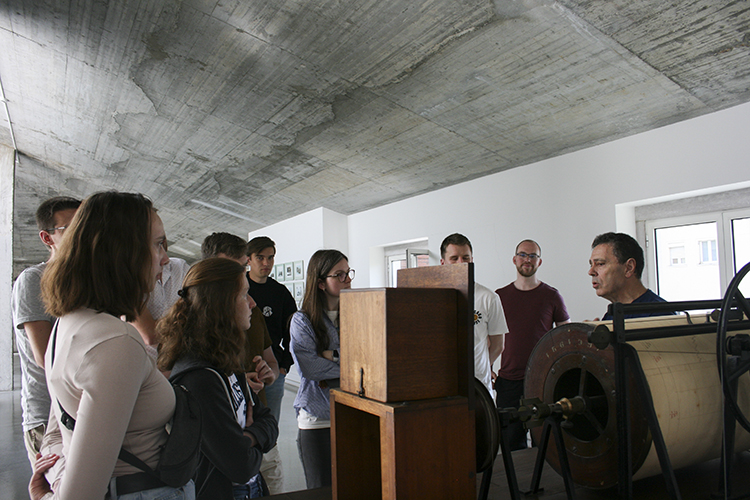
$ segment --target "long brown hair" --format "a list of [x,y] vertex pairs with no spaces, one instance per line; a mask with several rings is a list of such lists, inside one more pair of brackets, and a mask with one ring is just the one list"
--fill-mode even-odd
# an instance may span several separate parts
[[171,370],[178,359],[186,355],[190,355],[208,362],[226,373],[243,371],[245,336],[244,332],[236,321],[236,299],[242,288],[245,268],[237,262],[224,258],[208,258],[197,263],[190,268],[183,282],[180,298],[157,324],[156,330],[161,340],[158,358],[158,367],[163,370]]
[[150,243],[151,219],[155,211],[151,201],[140,194],[110,191],[93,194],[81,204],[67,230],[55,257],[46,268],[41,283],[42,295],[49,313],[59,317],[78,309],[86,307],[118,317],[123,316],[129,321],[134,320],[143,309],[146,297],[153,287],[152,258]]
[[322,355],[323,351],[327,349],[330,341],[324,318],[326,314],[327,299],[324,291],[319,288],[318,284],[325,280],[333,267],[343,259],[348,260],[346,256],[340,251],[331,249],[317,250],[312,256],[308,264],[305,295],[301,309],[309,318],[315,333],[317,355]]

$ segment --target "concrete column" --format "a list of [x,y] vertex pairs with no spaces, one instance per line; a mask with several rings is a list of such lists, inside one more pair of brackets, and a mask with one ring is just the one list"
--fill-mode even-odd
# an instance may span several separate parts
[[14,171],[15,151],[11,148],[0,145],[0,391],[13,390],[13,337],[14,333],[11,309],[11,296],[13,275],[13,211],[14,189]]

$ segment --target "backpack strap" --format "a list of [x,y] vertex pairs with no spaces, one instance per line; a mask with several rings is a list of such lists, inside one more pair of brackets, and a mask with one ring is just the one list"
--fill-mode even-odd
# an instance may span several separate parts
[[230,392],[230,384],[228,378],[212,368],[206,366],[206,370],[210,371],[217,375],[220,379],[225,390],[225,393],[228,399],[230,405],[233,409],[233,404]]

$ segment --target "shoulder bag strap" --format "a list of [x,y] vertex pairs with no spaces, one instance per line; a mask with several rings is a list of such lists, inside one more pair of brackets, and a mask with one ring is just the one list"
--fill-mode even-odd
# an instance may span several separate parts
[[[76,421],[70,414],[66,412],[57,398],[56,399],[59,407],[61,411],[60,423],[72,432],[74,429]],[[59,322],[59,317],[55,322],[53,329],[52,338],[52,345],[51,360],[50,369],[52,369],[54,363],[56,348],[56,341],[57,333]]]

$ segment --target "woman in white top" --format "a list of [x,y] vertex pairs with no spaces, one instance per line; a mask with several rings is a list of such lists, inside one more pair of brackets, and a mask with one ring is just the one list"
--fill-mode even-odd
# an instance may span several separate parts
[[[193,482],[177,489],[168,487],[118,458],[121,447],[131,452],[152,468],[156,467],[167,436],[165,425],[174,414],[175,398],[171,385],[157,369],[136,329],[129,324],[144,308],[146,299],[164,265],[168,262],[163,224],[149,200],[140,194],[104,192],[93,195],[84,201],[65,233],[56,258],[48,266],[42,280],[42,292],[48,311],[59,319],[46,354],[47,379],[52,401],[52,417],[59,428],[61,448],[58,454],[38,459],[29,489],[32,500],[54,498],[79,500],[111,498],[159,498],[168,493],[179,499],[194,498]],[[64,470],[51,489],[43,474],[59,457],[65,458]],[[77,421],[73,431],[59,424],[63,410]]]

